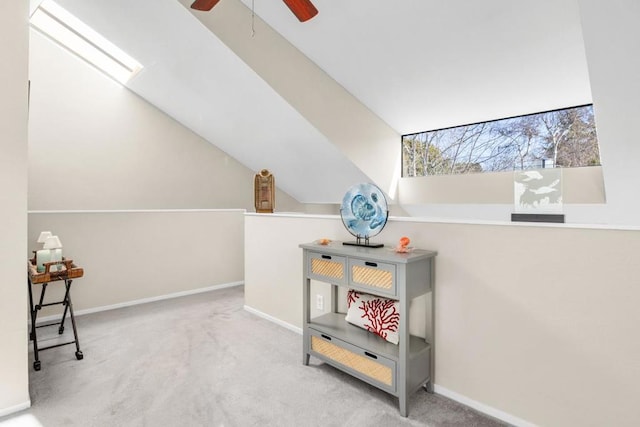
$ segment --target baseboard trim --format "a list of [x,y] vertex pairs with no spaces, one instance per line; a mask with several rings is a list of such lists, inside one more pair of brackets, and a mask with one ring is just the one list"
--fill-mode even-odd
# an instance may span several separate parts
[[276,324],[294,332],[302,336],[302,329],[291,324],[283,321],[277,318],[267,314],[249,306],[244,305],[244,310],[249,312],[257,316],[272,322]]
[[20,404],[5,408],[0,408],[0,417],[3,417],[23,410],[27,409],[31,406],[31,402],[32,401],[28,400],[27,401]]
[[[191,295],[207,292],[244,285],[244,281],[239,281],[216,285],[203,288],[199,288],[191,290],[179,292],[141,299],[128,301],[120,303],[75,311],[75,316],[82,316],[82,315],[106,311],[158,301],[176,298]],[[44,323],[59,320],[62,315],[58,314],[56,315],[46,316],[38,319],[37,323]]]
[[537,425],[517,417],[505,412],[482,403],[450,390],[437,384],[434,384],[434,392],[485,414],[517,427],[537,427]]
[[[477,401],[438,385],[434,383],[434,392],[497,419],[508,423],[516,427],[537,427],[536,425],[507,413]],[[292,325],[277,318],[247,305],[244,305],[244,310],[264,319],[297,333],[302,335],[302,329]]]

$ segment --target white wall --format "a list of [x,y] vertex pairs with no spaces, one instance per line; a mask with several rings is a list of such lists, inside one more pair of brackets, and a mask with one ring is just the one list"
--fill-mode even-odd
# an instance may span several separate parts
[[[405,210],[415,217],[440,218],[475,220],[509,221],[514,209],[514,191],[513,172],[494,172],[468,175],[451,175],[403,178],[399,182],[399,200]],[[563,212],[567,223],[582,224],[607,223],[607,218],[603,213],[606,206],[606,197],[602,172],[602,167],[582,167],[562,169]]]
[[25,268],[27,217],[27,153],[28,29],[27,25],[28,5],[26,1],[10,0],[0,2],[0,94],[0,181],[2,188],[0,192],[0,228],[2,235],[0,242],[0,293],[0,344],[0,416],[29,406],[27,359],[27,294]]
[[[173,210],[169,211],[75,212],[30,212],[28,241],[31,250],[36,249],[36,241],[40,231],[49,230],[60,236],[63,244],[63,255],[84,269],[84,276],[74,282],[72,293],[75,311],[86,311],[177,294],[188,293],[211,287],[241,284],[243,280],[244,259],[243,248],[244,210]],[[62,296],[63,286],[51,286],[47,292],[49,302]],[[49,310],[43,310],[41,315],[45,316],[61,311],[61,306],[56,306]],[[35,291],[40,293],[39,286],[34,286]]]
[[640,3],[634,0],[616,0],[604,2],[595,0],[579,0],[586,54],[593,97],[596,122],[601,152],[607,198],[607,203],[605,216],[610,224],[640,224],[640,200],[637,196],[638,192],[638,159],[640,159],[640,147],[637,129],[634,124],[640,115],[640,82],[638,78],[640,74],[640,58],[637,53],[640,49]]
[[[29,126],[29,210],[212,208],[241,208],[253,210],[253,178],[256,171],[250,170],[94,68],[35,31],[31,30],[30,64],[31,92],[31,106]],[[276,209],[288,211],[298,209],[301,205],[279,190],[276,196]]]
[[[640,251],[640,230],[620,230],[547,225],[477,224],[433,222],[393,218],[374,240],[394,245],[402,235],[410,236],[415,247],[439,251],[436,261],[436,363],[435,382],[439,392],[456,397],[516,424],[530,423],[547,426],[635,426],[640,424],[640,414],[637,410],[637,385],[640,380],[640,342],[636,338],[640,315],[636,307],[640,294],[636,279],[640,274],[640,266],[634,258]],[[323,237],[354,240],[345,232],[339,217],[293,217],[247,214],[245,221],[245,299],[247,306],[299,328],[302,324],[302,251],[297,245]],[[421,304],[415,300],[410,330],[420,335]]]

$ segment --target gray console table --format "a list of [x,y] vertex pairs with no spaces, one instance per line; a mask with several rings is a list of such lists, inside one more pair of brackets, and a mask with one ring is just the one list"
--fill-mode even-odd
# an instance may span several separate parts
[[[427,336],[433,337],[435,257],[437,252],[416,249],[408,253],[399,253],[383,248],[370,248],[344,245],[340,242],[331,242],[328,246],[312,243],[299,245],[303,250],[303,314],[303,363],[308,366],[311,355],[397,397],[401,415],[406,417],[408,413],[408,395],[423,386],[428,392],[433,392],[434,352],[434,343],[409,334],[409,305],[412,299],[431,292],[431,322],[427,322]],[[337,313],[337,287],[344,287],[396,300],[399,304],[400,319],[398,329],[400,338],[397,346],[372,333],[346,322],[344,313]],[[311,279],[331,284],[331,311],[318,317],[310,318],[310,289]]]

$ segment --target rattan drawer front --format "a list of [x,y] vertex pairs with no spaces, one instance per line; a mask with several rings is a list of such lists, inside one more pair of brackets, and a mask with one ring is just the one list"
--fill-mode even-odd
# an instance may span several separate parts
[[309,276],[310,278],[337,284],[342,284],[346,283],[346,274],[345,269],[346,263],[346,259],[343,257],[318,253],[311,253],[309,256]]
[[346,367],[347,368],[361,378],[377,386],[395,393],[395,362],[392,361],[344,342],[334,337],[312,331],[310,337],[310,349],[314,352],[316,356],[340,368]]
[[349,259],[349,268],[351,279],[349,283],[363,288],[370,287],[373,292],[378,293],[382,292],[392,296],[396,296],[396,266],[392,264],[388,264],[361,260],[357,259]]

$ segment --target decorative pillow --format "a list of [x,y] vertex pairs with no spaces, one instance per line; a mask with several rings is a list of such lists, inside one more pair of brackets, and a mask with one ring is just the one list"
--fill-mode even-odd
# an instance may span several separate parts
[[346,321],[356,326],[360,327],[376,334],[388,341],[394,344],[398,344],[399,340],[398,330],[400,317],[399,312],[398,301],[393,300],[353,290],[349,290],[347,294],[347,302],[348,306],[346,318]]

